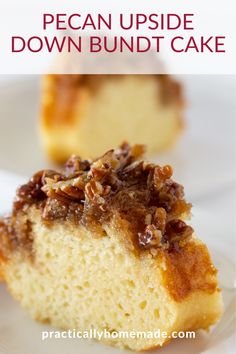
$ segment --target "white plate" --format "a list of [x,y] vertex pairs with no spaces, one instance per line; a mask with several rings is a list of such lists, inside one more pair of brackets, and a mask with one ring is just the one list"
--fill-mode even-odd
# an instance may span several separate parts
[[[222,354],[233,354],[235,350],[236,316],[235,283],[235,202],[235,152],[234,148],[235,128],[235,78],[229,77],[222,77],[195,76],[182,78],[185,83],[189,104],[186,114],[186,130],[175,149],[155,158],[159,163],[171,163],[175,169],[175,177],[184,184],[188,199],[194,202],[193,215],[193,224],[198,234],[209,246],[212,251],[214,260],[219,269],[219,276],[223,291],[225,306],[225,314],[220,322],[210,333],[198,332],[195,340],[176,340],[166,347],[155,352],[173,354],[198,354],[203,353]],[[37,128],[39,93],[39,77],[23,77],[16,81],[12,80],[0,86],[0,170],[5,170],[28,176],[37,170],[50,165],[45,158],[41,150],[37,134]],[[92,354],[119,353],[120,351],[92,341],[82,340],[41,340],[41,331],[50,327],[32,321],[29,317],[9,295],[2,283],[0,289],[0,354],[41,354],[50,353],[61,354],[67,353],[72,354],[85,353]],[[14,188],[26,178],[0,171],[0,213],[9,210]]]

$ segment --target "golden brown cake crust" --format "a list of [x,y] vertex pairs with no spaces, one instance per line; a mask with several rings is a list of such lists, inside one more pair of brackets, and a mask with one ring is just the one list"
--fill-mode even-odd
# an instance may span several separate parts
[[207,247],[203,244],[198,244],[194,242],[189,242],[177,251],[173,249],[173,252],[165,252],[166,270],[164,273],[164,283],[170,294],[176,301],[180,301],[186,298],[190,294],[197,291],[201,291],[209,293],[214,293],[217,289],[216,270],[211,261]]

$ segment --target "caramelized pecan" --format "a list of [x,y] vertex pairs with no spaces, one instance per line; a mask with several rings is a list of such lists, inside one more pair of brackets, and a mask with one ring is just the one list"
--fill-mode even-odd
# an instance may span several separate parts
[[191,227],[185,224],[182,218],[190,213],[191,204],[186,203],[182,186],[172,180],[172,168],[168,165],[161,167],[155,164],[145,162],[140,159],[145,149],[142,145],[136,145],[132,147],[125,142],[116,150],[110,150],[98,159],[92,161],[84,160],[74,155],[68,160],[64,173],[60,173],[50,170],[40,171],[25,185],[19,188],[14,206],[15,215],[29,205],[35,203],[42,211],[43,220],[51,221],[55,219],[80,222],[87,227],[96,225],[101,230],[104,222],[108,222],[117,214],[128,222],[129,228],[137,245],[142,249],[162,248],[167,249],[177,248],[191,236],[193,231]]

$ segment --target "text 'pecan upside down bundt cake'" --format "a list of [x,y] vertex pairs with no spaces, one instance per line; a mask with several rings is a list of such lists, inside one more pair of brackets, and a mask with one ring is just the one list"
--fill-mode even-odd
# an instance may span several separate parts
[[98,159],[91,161],[74,156],[69,160],[63,173],[47,170],[36,173],[27,184],[18,189],[11,216],[1,221],[0,232],[0,274],[12,294],[30,313],[36,320],[49,322],[55,327],[85,331],[91,329],[114,331],[164,331],[168,333],[168,338],[110,338],[103,341],[116,346],[136,350],[143,350],[160,346],[169,341],[172,331],[207,329],[218,320],[222,312],[222,297],[217,285],[216,270],[213,265],[206,246],[194,236],[192,227],[186,224],[184,220],[189,216],[191,205],[185,201],[182,186],[172,180],[172,170],[170,166],[161,167],[140,159],[144,149],[140,144],[132,147],[124,143],[119,149],[109,151]]
[[64,162],[74,153],[86,158],[90,157],[94,158],[105,151],[119,145],[125,140],[134,144],[138,142],[148,145],[148,153],[155,153],[165,149],[173,144],[182,129],[183,123],[183,96],[180,84],[167,75],[48,75],[43,78],[40,126],[41,138],[43,146],[48,156],[58,162]]

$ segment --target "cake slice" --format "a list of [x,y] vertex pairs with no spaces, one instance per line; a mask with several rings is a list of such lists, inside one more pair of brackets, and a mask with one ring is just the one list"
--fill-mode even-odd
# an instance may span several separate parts
[[[182,186],[172,180],[172,169],[169,165],[162,167],[142,160],[143,146],[123,144],[119,149],[109,151],[101,157],[93,161],[83,160],[75,156],[68,160],[64,173],[47,170],[36,173],[27,184],[18,189],[11,216],[1,221],[0,232],[0,272],[11,293],[30,313],[34,319],[49,323],[58,328],[67,329],[107,331],[112,337],[101,339],[109,344],[138,351],[158,347],[170,341],[173,332],[203,329],[207,329],[218,320],[222,312],[222,297],[217,285],[216,270],[213,265],[206,246],[193,235],[193,229],[184,221],[190,214],[191,205],[185,201]],[[139,337],[138,332],[153,333],[158,330],[167,333],[167,337]],[[113,332],[136,332],[138,337],[112,338]]]
[[183,123],[183,98],[180,84],[167,75],[46,75],[43,80],[40,125],[41,138],[43,146],[48,156],[57,162],[64,162],[74,153],[86,158],[98,156],[114,146],[118,146],[125,140],[134,144],[138,142],[148,145],[148,153],[154,153],[164,150],[173,144],[182,129]]

